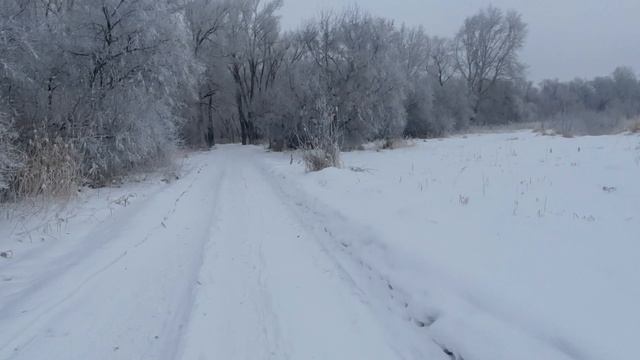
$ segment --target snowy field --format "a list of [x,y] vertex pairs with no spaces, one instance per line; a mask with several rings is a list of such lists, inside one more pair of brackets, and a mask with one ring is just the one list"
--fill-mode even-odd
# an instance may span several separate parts
[[0,224],[0,359],[463,359],[467,360],[612,359],[633,358],[640,329],[640,136],[628,135],[566,139],[520,132],[469,136],[423,142],[394,151],[365,151],[343,154],[344,167],[307,175],[297,155],[268,153],[257,147],[223,146],[209,153],[192,154],[183,164],[183,176],[176,182],[163,182],[159,176],[118,188],[86,191],[66,207],[5,209]]

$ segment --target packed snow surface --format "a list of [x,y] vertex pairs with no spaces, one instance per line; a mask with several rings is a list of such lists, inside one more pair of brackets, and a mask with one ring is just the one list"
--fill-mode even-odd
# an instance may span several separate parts
[[222,146],[210,152],[191,155],[184,161],[179,181],[161,181],[160,175],[117,188],[83,191],[78,198],[62,206],[25,204],[3,209],[0,228],[0,359],[250,359],[487,359],[620,359],[634,357],[640,330],[640,136],[630,135],[566,139],[523,132],[430,140],[392,151],[369,150],[343,154],[343,168],[306,174],[297,154],[272,154],[259,147]]

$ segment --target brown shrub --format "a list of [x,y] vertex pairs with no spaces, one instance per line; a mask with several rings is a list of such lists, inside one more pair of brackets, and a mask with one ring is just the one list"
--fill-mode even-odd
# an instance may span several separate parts
[[307,172],[316,172],[331,167],[340,167],[340,152],[339,147],[336,145],[322,148],[306,150],[304,153],[303,158],[306,168]]
[[16,174],[12,187],[12,194],[18,198],[45,196],[66,197],[73,195],[82,183],[81,166],[76,152],[72,145],[67,144],[60,138],[50,139],[46,137],[40,137],[36,134],[29,142],[24,157],[23,165]]
[[397,138],[393,138],[395,139],[386,139],[383,145],[383,149],[388,150],[392,150],[411,147],[415,146],[415,142],[413,140],[407,139]]
[[633,122],[629,128],[629,131],[632,133],[640,133],[640,119],[639,119],[634,122]]

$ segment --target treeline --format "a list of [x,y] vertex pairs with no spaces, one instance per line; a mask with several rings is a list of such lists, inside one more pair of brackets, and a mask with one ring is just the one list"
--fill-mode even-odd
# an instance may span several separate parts
[[550,119],[552,123],[575,124],[570,118],[590,118],[601,127],[640,114],[640,85],[633,71],[622,67],[609,76],[587,81],[546,81],[537,86],[528,81],[518,55],[525,43],[527,27],[519,14],[489,7],[466,19],[457,34],[449,39],[428,36],[422,28],[402,26],[354,8],[337,13],[326,13],[308,21],[296,31],[284,32],[280,27],[278,12],[283,2],[276,0],[3,0],[0,4],[0,188],[5,199],[45,194],[65,194],[78,185],[101,186],[140,167],[151,167],[167,161],[177,146],[210,147],[217,142],[268,143],[273,149],[310,148],[333,160],[337,150],[352,148],[368,141],[401,137],[433,137],[470,127]]
[[0,169],[7,196],[22,197],[45,193],[55,195],[67,193],[76,186],[82,184],[100,186],[140,166],[149,166],[167,159],[177,143],[179,126],[189,120],[188,108],[195,97],[196,77],[200,70],[190,53],[190,33],[177,3],[149,0],[44,0],[3,0],[0,5],[0,110],[3,114],[3,139],[13,139],[11,148],[6,149]]
[[625,126],[625,120],[636,119],[635,130],[639,131],[640,123],[640,83],[631,68],[619,67],[609,76],[596,78],[589,81],[578,79],[568,82],[562,82],[555,80],[546,80],[540,83],[539,87],[534,87],[529,100],[534,106],[536,119],[547,122],[565,135],[599,135],[622,130],[621,126]]

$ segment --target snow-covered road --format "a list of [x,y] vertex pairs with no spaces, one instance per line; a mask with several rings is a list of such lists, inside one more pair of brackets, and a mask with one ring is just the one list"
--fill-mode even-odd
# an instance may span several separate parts
[[3,282],[0,298],[0,359],[344,359],[404,359],[408,348],[394,342],[351,279],[318,244],[280,197],[255,159],[257,148],[226,147],[225,151],[199,155],[190,163],[198,165],[182,180],[158,190],[80,235],[78,246],[58,256],[43,256],[37,253],[3,264],[1,270],[6,279],[38,260],[38,269],[21,278]]
[[201,271],[190,321],[183,336],[182,359],[400,359],[379,323],[374,317],[363,299],[327,255],[322,252],[313,238],[296,219],[255,162],[255,149],[231,151],[226,161],[228,165],[210,235],[211,242],[206,246],[204,266]]
[[84,191],[65,208],[51,207],[17,210],[9,217],[0,217],[0,251],[11,251],[7,258],[0,257],[0,360],[27,359],[80,360],[90,359],[245,360],[265,359],[318,360],[388,359],[471,360],[588,360],[633,358],[640,329],[639,243],[640,219],[640,136],[628,135],[567,139],[520,132],[468,136],[422,142],[396,151],[364,151],[343,154],[344,167],[308,174],[295,154],[266,153],[262,147],[223,146],[211,152],[190,155],[183,163],[182,179],[172,182],[157,175],[118,187]]

